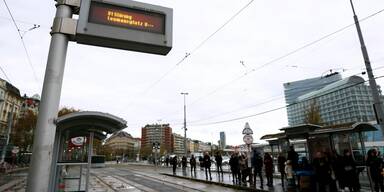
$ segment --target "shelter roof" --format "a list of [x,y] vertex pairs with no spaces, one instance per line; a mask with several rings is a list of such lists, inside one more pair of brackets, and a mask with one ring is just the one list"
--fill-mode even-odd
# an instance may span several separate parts
[[90,132],[95,132],[95,138],[101,139],[101,140],[106,138],[107,134],[111,134],[115,132],[119,131],[127,127],[127,122],[123,119],[113,115],[106,113],[99,112],[93,111],[84,111],[80,112],[76,112],[72,113],[62,116],[57,119],[57,127],[58,131],[68,131],[69,136],[71,137],[88,136]]

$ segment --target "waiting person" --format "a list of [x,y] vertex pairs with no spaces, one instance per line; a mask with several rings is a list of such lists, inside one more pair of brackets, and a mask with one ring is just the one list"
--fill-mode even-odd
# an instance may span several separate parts
[[239,161],[239,166],[241,174],[240,179],[243,184],[245,184],[247,175],[247,158],[243,153],[241,156],[240,154]]
[[170,166],[169,165],[169,161],[170,161],[168,154],[165,159],[166,167]]
[[272,187],[273,185],[273,160],[270,154],[269,153],[265,153],[264,158],[264,162],[265,172],[267,180],[267,186]]
[[232,175],[232,182],[234,183],[236,182],[237,184],[238,180],[239,164],[239,160],[237,154],[235,153],[233,153],[230,158],[229,163]]
[[298,167],[298,160],[299,156],[297,152],[294,150],[294,146],[292,145],[291,145],[289,150],[288,153],[287,160],[291,160],[291,163],[294,171],[296,171],[296,170]]
[[183,156],[181,162],[182,164],[182,168],[185,169],[186,169],[187,165],[187,160],[186,156]]
[[205,170],[206,180],[208,180],[208,173],[209,171],[209,176],[210,180],[212,180],[211,173],[211,160],[209,155],[208,152],[205,152],[203,159],[204,166]]
[[196,159],[193,154],[190,159],[191,173],[191,175],[193,170],[195,174],[196,172]]
[[172,158],[171,162],[173,170],[173,174],[176,174],[176,170],[178,162],[178,159],[176,155]]
[[220,153],[218,151],[215,157],[215,158],[217,169],[218,174],[220,175],[220,171],[223,177],[222,161],[222,157]]
[[286,159],[283,153],[280,153],[278,157],[278,171],[280,172],[281,178],[282,187],[284,188],[285,187],[284,182],[286,176],[285,169],[285,165]]
[[346,187],[348,187],[350,192],[354,192],[359,191],[359,187],[358,182],[359,184],[359,179],[357,175],[356,165],[351,153],[347,148],[345,151],[344,149],[343,164],[343,172],[345,184]]
[[372,181],[374,184],[374,190],[377,192],[378,192],[381,190],[383,192],[384,190],[383,180],[383,176],[381,173],[381,172],[383,168],[383,159],[379,157],[379,155],[377,149],[373,148],[375,149],[370,149],[368,152],[366,163],[369,168],[368,170]]
[[344,160],[343,156],[339,155],[335,150],[333,150],[332,155],[332,161],[331,165],[334,172],[335,177],[337,181],[339,189],[343,189],[346,187],[344,173]]
[[291,160],[287,160],[285,164],[285,169],[284,169],[286,174],[287,182],[287,190],[290,191],[296,191],[295,188],[296,185],[295,184],[294,174],[292,165]]
[[315,157],[313,161],[313,165],[315,173],[315,178],[317,182],[317,190],[318,192],[322,192],[331,191],[331,184],[332,180],[331,175],[331,166],[327,159],[322,152],[317,152]]
[[204,163],[203,156],[200,156],[199,158],[199,162],[200,170],[203,170],[204,168]]
[[256,177],[259,176],[260,182],[260,188],[263,188],[263,178],[262,174],[263,164],[263,160],[259,152],[255,151],[254,150],[252,162],[253,168],[253,178],[255,187],[256,185]]

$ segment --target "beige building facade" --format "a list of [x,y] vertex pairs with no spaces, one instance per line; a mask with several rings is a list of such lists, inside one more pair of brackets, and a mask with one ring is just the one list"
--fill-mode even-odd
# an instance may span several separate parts
[[20,91],[14,86],[8,82],[2,79],[0,79],[0,146],[5,141],[7,134],[8,126],[8,122],[12,116],[12,126],[14,126],[18,118],[19,118],[21,106],[23,101],[20,95]]

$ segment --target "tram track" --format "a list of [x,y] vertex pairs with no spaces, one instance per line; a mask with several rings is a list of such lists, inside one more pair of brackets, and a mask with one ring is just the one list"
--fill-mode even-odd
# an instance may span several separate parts
[[[96,172],[92,173],[97,179],[105,185],[112,191],[136,191],[132,188],[137,188],[137,191],[153,192],[164,191],[181,192],[186,191],[193,192],[200,191],[198,192],[204,191],[193,188],[174,182],[166,181],[164,176],[162,180],[157,177],[150,176],[146,174],[138,173],[141,170],[137,170],[127,169],[119,170],[113,169],[115,170],[105,170],[100,172]],[[112,179],[116,182],[109,183],[107,181]]]

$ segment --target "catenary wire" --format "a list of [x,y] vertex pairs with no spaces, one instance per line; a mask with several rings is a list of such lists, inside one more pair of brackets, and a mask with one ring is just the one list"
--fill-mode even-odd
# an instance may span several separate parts
[[187,52],[178,62],[162,75],[161,75],[159,79],[156,80],[152,83],[146,88],[144,90],[141,94],[145,94],[160,82],[181,64],[189,57],[199,49],[206,43],[215,35],[220,31],[235,18],[251,4],[255,0],[251,0],[238,11],[231,17],[227,20],[216,30],[200,43],[190,52]]
[[28,62],[31,68],[33,73],[34,79],[36,82],[37,85],[38,83],[38,79],[34,68],[32,62],[27,48],[22,35],[21,32],[20,28],[19,28],[7,3],[6,0],[3,0],[4,3],[9,14],[14,25],[17,30],[19,36],[25,52],[27,59]]
[[[284,96],[283,95],[279,95],[275,97],[281,96],[278,98],[273,99],[260,103],[254,105],[254,106],[243,108],[236,110],[235,110],[228,112],[221,113],[217,115],[213,115],[210,117],[205,118],[203,119],[195,120],[187,122],[188,123],[193,123],[205,121],[211,119],[215,117],[224,115],[229,114],[235,111],[238,111],[246,109],[255,107],[260,105],[264,105],[265,104],[270,103],[278,99],[284,98]],[[376,71],[384,68],[384,66],[380,66],[373,69],[372,70]],[[294,90],[303,90],[300,88],[293,88],[295,89],[291,89],[291,91]],[[350,76],[353,76],[358,75],[362,73],[357,73],[352,75]],[[310,87],[314,87],[312,86],[307,86],[307,90]],[[175,125],[180,125],[183,123],[178,123]]]
[[[213,115],[209,117],[207,117],[203,119],[194,120],[187,122],[188,124],[190,123],[194,124],[192,123],[202,122],[207,120],[212,119],[216,117],[226,115],[235,112],[239,111],[244,110],[262,105],[273,102],[276,100],[278,100],[284,98],[284,95],[287,96],[286,94],[282,94],[274,96],[273,97],[274,99],[267,100],[263,102],[258,103],[254,105],[241,108]],[[312,86],[302,86],[304,87],[299,87],[290,89],[290,91],[294,91],[292,90],[299,91],[307,90],[314,87]],[[376,71],[384,68],[384,66],[380,66],[375,68],[371,69],[374,71]],[[364,73],[365,71],[350,75],[351,76],[360,75]],[[181,125],[184,123],[176,123],[173,125]],[[375,60],[375,63],[379,63],[381,62],[376,62]],[[322,85],[324,85],[323,83]]]
[[[294,54],[311,46],[315,44],[345,30],[355,25],[356,24],[352,23],[335,31],[315,40],[305,44],[279,57],[273,59],[257,67],[247,71],[246,73],[233,79],[202,96],[190,103],[194,104],[205,98],[210,96],[222,89],[243,78],[250,74],[267,66],[277,62]],[[382,9],[374,13],[359,20],[361,22],[366,20],[383,12],[384,10],[384,9]]]
[[[254,114],[248,115],[230,119],[212,122],[197,124],[192,124],[188,126],[205,126],[209,125],[220,124],[235,121],[249,118],[276,111],[287,108],[288,107],[307,101],[315,99],[332,93],[338,91],[356,86],[360,84],[366,83],[369,80],[365,80],[365,81],[353,84],[354,85],[347,86],[336,90],[319,95],[311,97],[310,97],[299,102],[295,102],[284,106],[271,109],[261,112]],[[384,77],[384,76],[378,76],[380,77],[375,77],[375,79],[379,79]],[[339,87],[341,86],[336,86],[338,87],[332,88],[334,89]]]

